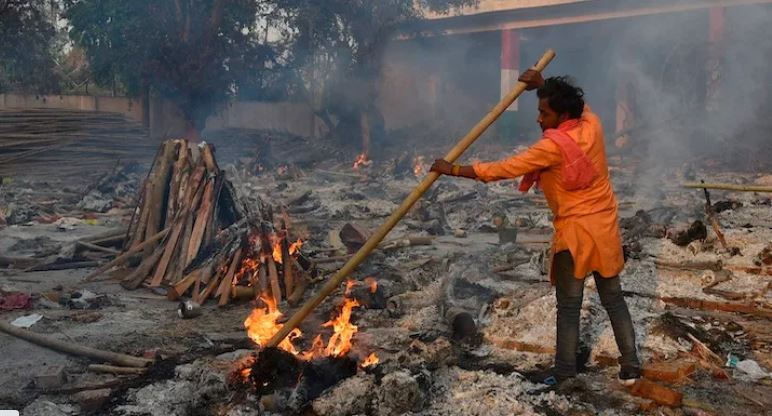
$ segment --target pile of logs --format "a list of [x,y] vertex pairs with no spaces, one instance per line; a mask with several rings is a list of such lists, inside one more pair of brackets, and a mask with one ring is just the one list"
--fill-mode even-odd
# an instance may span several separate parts
[[128,229],[123,253],[86,278],[90,280],[112,268],[134,263],[134,269],[121,280],[122,287],[135,289],[143,285],[151,287],[166,286],[168,299],[175,300],[187,295],[195,302],[202,303],[211,298],[218,298],[218,305],[225,305],[234,299],[270,297],[278,304],[283,298],[294,304],[301,300],[309,281],[307,272],[312,266],[290,242],[285,218],[276,228],[271,208],[261,201],[256,206],[248,207],[241,203],[232,185],[218,167],[212,146],[205,143],[191,149],[186,140],[171,140],[162,144],[140,192],[137,208]]
[[157,147],[157,142],[150,139],[141,124],[116,113],[55,109],[1,109],[0,114],[0,176],[12,176],[22,174],[26,177],[35,176],[76,176],[81,177],[98,175],[113,168],[117,160],[123,163],[147,161]]

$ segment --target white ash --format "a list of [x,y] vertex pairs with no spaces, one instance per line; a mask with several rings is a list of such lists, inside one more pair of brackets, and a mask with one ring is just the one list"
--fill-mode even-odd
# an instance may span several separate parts
[[376,391],[374,376],[359,372],[356,376],[344,380],[334,387],[328,390],[321,396],[313,401],[312,407],[316,414],[332,416],[342,416],[366,413],[372,406],[372,401],[375,399]]
[[564,411],[570,408],[569,401],[564,397],[553,392],[544,394],[530,395],[527,391],[532,390],[536,387],[515,374],[505,376],[489,372],[473,371],[467,371],[454,367],[441,369],[434,374],[434,381],[429,394],[428,406],[416,415],[434,416],[439,415],[466,415],[470,416],[485,415],[536,415],[545,414],[538,411],[534,406],[544,406],[560,411]]
[[385,375],[377,389],[378,404],[377,415],[382,416],[387,416],[401,414],[405,414],[412,411],[417,411],[423,408],[425,403],[426,397],[417,379],[410,372],[403,370],[399,370]]

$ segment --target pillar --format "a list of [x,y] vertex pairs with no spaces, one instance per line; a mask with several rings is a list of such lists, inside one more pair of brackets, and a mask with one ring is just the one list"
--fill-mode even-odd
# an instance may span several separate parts
[[[516,29],[506,29],[501,31],[501,58],[500,69],[501,73],[500,82],[500,99],[507,95],[514,87],[519,76],[520,58],[520,32]],[[511,106],[507,108],[507,111],[517,111],[518,107],[517,99]]]
[[723,70],[724,47],[725,27],[725,8],[721,7],[714,7],[709,9],[708,55],[706,63],[706,69],[707,75],[706,80],[707,84],[706,86],[705,107],[707,111],[717,110],[719,101],[721,78]]

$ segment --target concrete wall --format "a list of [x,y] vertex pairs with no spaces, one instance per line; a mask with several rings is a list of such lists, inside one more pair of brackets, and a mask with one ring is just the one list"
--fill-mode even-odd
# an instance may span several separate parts
[[92,96],[70,95],[32,95],[0,94],[0,107],[7,108],[46,108],[76,110],[91,111],[100,111],[120,113],[133,120],[142,122],[142,106],[139,99],[123,97],[108,97]]
[[[223,109],[207,119],[206,130],[215,130],[233,128],[280,131],[303,137],[321,137],[323,124],[315,117],[308,103],[296,102],[270,103],[260,102],[230,102]],[[0,108],[49,108],[90,111],[102,111],[120,113],[132,120],[142,123],[144,110],[140,99],[125,97],[109,97],[66,95],[30,95],[0,94]],[[166,100],[150,100],[149,119],[147,123],[151,137],[182,137],[186,131],[186,124],[183,115],[175,105]]]

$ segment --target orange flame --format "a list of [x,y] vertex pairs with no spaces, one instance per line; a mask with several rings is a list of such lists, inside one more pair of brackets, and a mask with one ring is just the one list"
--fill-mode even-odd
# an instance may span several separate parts
[[368,277],[364,279],[365,283],[369,285],[370,292],[374,294],[377,290],[378,285],[376,280],[372,277]]
[[424,165],[424,156],[416,156],[414,159],[414,164],[413,171],[415,176],[418,177],[422,174],[423,174],[425,170]]
[[[321,334],[315,337],[310,348],[304,352],[299,352],[293,344],[294,340],[302,336],[302,332],[296,328],[277,346],[303,360],[311,360],[315,358],[328,356],[339,357],[345,356],[352,349],[352,339],[359,329],[351,323],[352,309],[361,305],[355,300],[344,296],[344,302],[340,309],[339,315],[321,325],[325,327],[331,327],[333,331],[325,347]],[[283,317],[272,297],[260,296],[266,307],[252,309],[251,313],[244,322],[249,338],[261,347],[283,327],[278,322]],[[378,361],[376,354],[370,354],[363,364],[363,366],[375,365]],[[352,280],[347,283],[346,296],[357,282]],[[376,289],[374,278],[370,283],[371,290]],[[246,378],[250,373],[246,371],[241,374]]]
[[302,247],[303,243],[301,239],[298,239],[298,240],[290,245],[289,249],[289,253],[292,255],[296,254]]
[[[276,322],[283,317],[272,298],[260,296],[266,306],[265,308],[255,308],[243,323],[250,339],[260,346],[264,345],[271,337],[281,329],[282,326]],[[298,352],[293,344],[293,340],[301,336],[302,332],[296,328],[277,346],[280,348],[297,356]]]
[[273,244],[272,256],[275,262],[281,264],[283,259],[282,260],[281,244],[279,240],[278,239],[274,239]]
[[373,352],[368,355],[363,361],[360,365],[361,368],[365,368],[368,367],[373,366],[379,363],[380,361],[379,357]]
[[366,153],[362,153],[357,156],[357,158],[354,163],[352,168],[356,170],[360,168],[362,166],[368,166],[373,162],[369,160]]
[[325,355],[340,357],[348,353],[352,346],[351,341],[352,337],[357,331],[357,326],[350,323],[352,309],[361,305],[356,300],[345,298],[341,311],[339,316],[323,324],[322,327],[333,327],[333,334],[330,338],[327,346],[325,350]]

